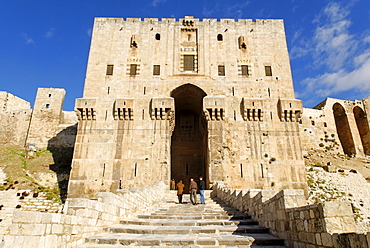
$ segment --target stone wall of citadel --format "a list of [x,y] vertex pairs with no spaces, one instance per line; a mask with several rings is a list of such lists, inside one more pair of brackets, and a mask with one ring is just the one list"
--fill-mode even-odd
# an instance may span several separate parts
[[[173,19],[95,18],[83,97],[75,102],[81,118],[75,150],[70,188],[81,190],[85,186],[85,190],[74,195],[91,191],[109,190],[120,187],[128,188],[139,182],[151,182],[159,177],[166,182],[170,180],[171,162],[171,138],[175,108],[172,94],[186,85],[197,89],[205,95],[200,115],[205,114],[208,148],[204,157],[208,165],[207,181],[226,180],[234,183],[236,187],[284,187],[303,188],[305,179],[296,115],[302,110],[301,101],[295,100],[283,20],[261,20],[205,19],[201,20],[191,17],[187,17],[177,20]],[[194,56],[194,71],[185,70],[185,56]],[[104,188],[99,180],[85,182],[83,178],[101,178],[104,170]],[[160,66],[160,75],[153,75],[153,66]],[[248,73],[243,76],[242,67],[247,66]],[[119,119],[120,112],[131,114]],[[271,76],[266,73],[267,67],[272,69]],[[224,75],[218,74],[221,66],[224,70]],[[242,173],[243,168],[251,173]],[[131,75],[132,67],[135,73]],[[140,168],[137,174],[135,168]]]
[[74,111],[62,111],[65,93],[65,89],[47,88],[39,88],[37,92],[34,108],[31,110],[30,103],[7,92],[0,92],[0,105],[1,109],[0,114],[0,144],[24,147],[28,144],[33,144],[32,146],[39,150],[67,147],[73,147],[76,134],[77,116]]
[[[366,98],[362,100],[357,100],[353,101],[328,98],[311,109],[304,108],[300,124],[300,133],[302,144],[302,149],[306,150],[320,149],[332,154],[346,154],[349,156],[355,156],[362,157],[370,154],[370,132],[369,134],[370,119],[368,116],[370,112],[370,98]],[[344,110],[343,112],[337,113],[332,109],[336,108]],[[339,133],[337,129],[338,124],[342,128]],[[339,118],[339,121],[336,125],[335,117]]]
[[3,144],[22,144],[22,147],[25,142],[26,137],[30,119],[32,111],[30,107],[30,103],[5,91],[0,91],[0,142]]

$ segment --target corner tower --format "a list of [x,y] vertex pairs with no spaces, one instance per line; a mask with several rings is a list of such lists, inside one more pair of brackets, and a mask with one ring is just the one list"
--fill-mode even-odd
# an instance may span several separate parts
[[274,189],[293,188],[306,188],[306,181],[297,122],[300,118],[302,106],[300,100],[295,100],[283,21],[279,20],[221,19],[198,19],[188,16],[177,20],[173,19],[137,18],[95,18],[83,97],[76,100],[76,110],[79,116],[79,122],[69,187],[69,197],[79,197],[83,195],[94,199],[96,192],[150,185],[160,180],[168,184],[170,179],[187,181],[190,177],[204,176],[209,188],[215,181],[225,181],[229,187]]

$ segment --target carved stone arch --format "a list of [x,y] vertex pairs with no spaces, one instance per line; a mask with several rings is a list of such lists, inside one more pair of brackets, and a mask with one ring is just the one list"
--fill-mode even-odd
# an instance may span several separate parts
[[355,119],[356,123],[360,136],[364,152],[365,155],[370,155],[370,133],[368,119],[367,121],[366,115],[362,108],[358,107],[360,106],[356,106],[353,108],[353,112]]
[[342,146],[343,150],[343,152],[349,156],[356,155],[356,151],[352,134],[350,128],[348,120],[347,115],[344,108],[341,104],[337,103],[336,102],[333,106],[333,113],[335,121],[338,136]]
[[[171,139],[171,179],[173,178],[177,182],[181,179],[185,185],[189,185],[190,177],[197,181],[201,175],[208,183],[207,168],[206,169],[208,149],[206,122],[203,113],[203,99],[207,94],[200,88],[191,84],[185,84],[178,87],[171,92],[171,97],[174,98],[175,104],[175,127]],[[187,192],[188,188],[187,186],[184,191]]]

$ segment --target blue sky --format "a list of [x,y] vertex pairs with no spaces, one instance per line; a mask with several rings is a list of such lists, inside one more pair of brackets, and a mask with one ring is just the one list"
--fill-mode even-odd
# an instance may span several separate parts
[[296,97],[302,100],[305,107],[312,107],[328,97],[352,100],[370,97],[370,0],[327,1],[323,0],[251,0],[247,1],[223,0],[190,0],[186,1],[172,0],[111,0],[107,1],[91,0],[47,0],[0,0],[0,39],[0,90],[9,92],[28,101],[32,104],[38,87],[48,87],[65,88],[67,92],[64,106],[64,110],[73,110],[75,99],[82,97],[83,87],[91,35],[91,31],[94,17],[134,17],[181,18],[186,15],[198,18],[270,19],[284,19],[294,81]]

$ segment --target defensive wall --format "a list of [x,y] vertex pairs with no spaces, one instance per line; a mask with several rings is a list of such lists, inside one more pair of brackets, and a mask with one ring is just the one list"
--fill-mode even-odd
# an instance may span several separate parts
[[0,91],[0,144],[7,145],[11,145],[21,147],[26,147],[29,143],[33,149],[42,150],[57,148],[73,147],[76,135],[77,116],[74,111],[62,111],[64,99],[66,93],[64,89],[56,88],[38,88],[33,110],[30,103],[7,92]]
[[154,205],[163,199],[166,187],[162,182],[153,186],[141,188],[133,188],[129,190],[121,190],[115,193],[107,192],[100,192],[96,200],[91,200],[84,198],[75,198],[67,200],[62,213],[44,213],[32,211],[15,211],[10,225],[5,228],[2,244],[0,240],[0,247],[5,248],[20,247],[18,248],[38,247],[59,248],[76,247],[84,243],[84,239],[101,231],[106,227],[118,222],[122,218],[129,217]]
[[336,154],[345,154],[349,156],[353,156],[362,157],[370,155],[370,118],[368,117],[370,112],[370,97],[360,100],[353,101],[328,98],[311,109],[307,108],[303,108],[303,112],[302,117],[299,123],[302,146],[304,150],[322,149],[329,153]]
[[212,194],[231,206],[235,207],[244,212],[252,216],[252,218],[258,221],[260,225],[270,228],[270,232],[285,240],[287,247],[326,248],[332,247],[339,248],[345,248],[354,247],[365,248],[370,247],[370,233],[360,234],[356,234],[356,227],[351,205],[349,202],[335,201],[309,205],[306,204],[306,199],[303,190],[295,189],[287,189],[279,192],[272,190],[251,189],[245,190],[228,188],[223,182],[219,182],[214,186]]

